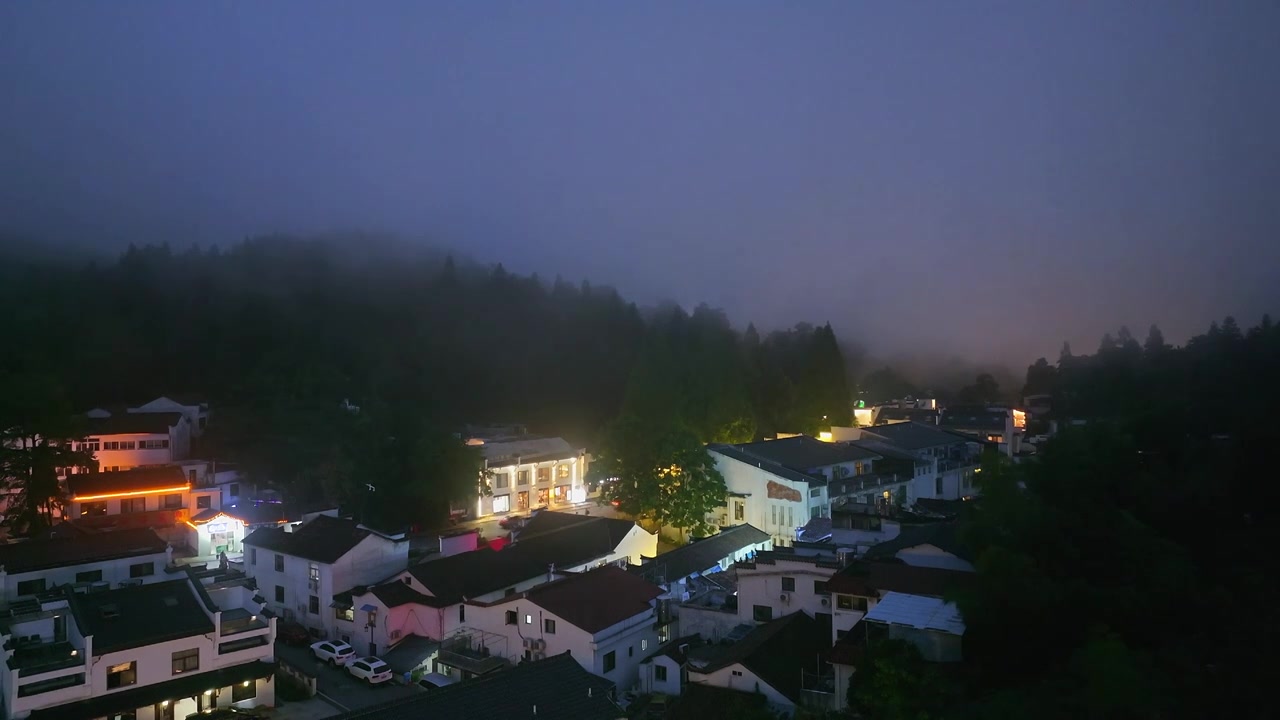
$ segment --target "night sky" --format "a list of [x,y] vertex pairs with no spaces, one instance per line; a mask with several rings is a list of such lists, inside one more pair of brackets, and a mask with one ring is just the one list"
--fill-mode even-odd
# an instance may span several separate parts
[[1102,333],[1127,323],[1140,339],[1153,321],[1177,344],[1229,313],[1248,326],[1280,305],[1280,6],[1263,0],[1050,2],[402,2],[13,2],[0,3],[0,230],[21,236],[107,245],[129,239],[227,245],[248,234],[369,229],[454,247],[514,271],[612,284],[637,301],[707,302],[766,327],[829,319],[842,335],[883,353],[906,349],[1022,364],[1040,354],[1055,357],[1063,339],[1091,352]]

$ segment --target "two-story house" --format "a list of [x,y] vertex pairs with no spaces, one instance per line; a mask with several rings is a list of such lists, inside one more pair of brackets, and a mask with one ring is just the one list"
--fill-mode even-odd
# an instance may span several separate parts
[[584,449],[575,447],[560,437],[517,436],[471,437],[467,444],[477,446],[485,462],[481,482],[487,485],[488,494],[481,494],[477,500],[476,517],[512,512],[528,512],[535,509],[563,507],[586,500],[586,483],[587,457]]
[[645,557],[642,566],[630,568],[632,572],[662,587],[665,599],[681,602],[688,600],[694,589],[689,581],[699,577],[724,571],[736,562],[750,560],[756,553],[773,549],[772,537],[748,523],[725,528],[713,535],[694,541],[653,558]]
[[287,619],[296,620],[310,629],[314,635],[327,638],[338,638],[337,619],[331,607],[332,598],[339,593],[360,585],[372,585],[404,569],[407,564],[409,543],[404,534],[386,534],[360,524],[353,520],[320,513],[295,529],[291,526],[258,528],[245,538],[244,572],[256,581],[269,606]]
[[0,544],[0,604],[32,599],[63,586],[100,590],[164,579],[164,570],[169,562],[168,543],[149,528],[134,528],[105,532],[77,530],[64,536]]
[[180,465],[142,466],[127,471],[78,473],[65,478],[69,499],[63,515],[80,526],[99,529],[110,528],[150,527],[176,546],[187,545],[198,551],[203,547],[211,551],[204,555],[216,555],[218,546],[227,552],[239,552],[245,525],[229,521],[223,526],[217,543],[212,543],[206,528],[203,546],[197,518],[204,522],[222,508],[224,490],[223,486],[193,487]]
[[911,505],[917,499],[958,499],[979,494],[974,479],[980,463],[982,441],[935,426],[912,422],[904,422],[858,429],[860,445],[875,448],[885,445],[895,448],[926,464],[925,468],[917,467],[916,475],[909,488],[906,505]]
[[[520,593],[568,574],[612,564],[626,566],[656,554],[658,538],[631,521],[548,512],[540,513],[518,539],[500,551],[486,548],[446,555],[417,563],[370,587],[354,587],[332,597],[336,636],[362,651],[377,654],[409,637],[423,637],[438,640],[468,625],[468,601],[491,602]],[[492,663],[480,663],[468,671],[479,675],[491,668]]]
[[946,407],[938,420],[939,427],[971,437],[982,442],[998,448],[1001,453],[1011,457],[1016,456],[1021,450],[1021,442],[1026,429],[1026,411],[1000,406],[964,405]]
[[[501,636],[506,642],[495,645],[492,652],[501,653],[514,664],[522,660],[535,661],[567,652],[587,671],[610,680],[623,689],[636,685],[639,664],[666,638],[660,634],[664,625],[656,600],[664,591],[659,587],[616,566],[605,566],[588,572],[571,574],[520,593],[489,602],[467,602],[467,626],[456,635],[465,642],[478,630],[486,636]],[[449,666],[454,656],[452,638],[446,637],[442,642],[437,665]]]
[[769,533],[777,545],[786,545],[794,541],[797,529],[814,517],[828,517],[830,509],[829,482],[846,478],[854,478],[871,473],[879,454],[850,443],[828,443],[806,436],[793,436],[782,439],[734,445],[713,444],[707,447],[725,481],[729,496],[723,510],[708,519],[714,524],[725,526],[749,523]]
[[772,551],[757,553],[751,561],[741,562],[736,565],[738,584],[738,621],[744,623],[762,623],[802,610],[813,617],[828,621],[832,613],[830,592],[826,586],[832,576],[852,558],[843,558],[835,549],[798,552],[792,548],[778,548]]
[[182,574],[178,579],[99,592],[75,592],[69,587],[3,619],[3,666],[0,670],[0,692],[7,717],[52,720],[91,718],[132,718],[136,720],[172,720],[215,708],[274,706],[274,621],[253,598],[253,591],[241,581],[215,581],[206,585],[193,574]]
[[125,470],[140,467],[171,464],[190,457],[192,431],[191,422],[182,412],[131,412],[126,409],[99,409],[86,412],[85,438],[77,443],[77,449],[93,452],[99,469],[105,472]]

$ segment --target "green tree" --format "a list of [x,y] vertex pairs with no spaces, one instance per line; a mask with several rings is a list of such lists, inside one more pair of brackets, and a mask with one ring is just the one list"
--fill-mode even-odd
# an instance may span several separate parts
[[915,646],[903,640],[884,639],[870,642],[849,687],[847,699],[851,710],[877,720],[925,720],[948,717],[958,693],[949,680],[923,659]]
[[65,494],[58,479],[57,468],[84,468],[97,471],[93,453],[74,449],[74,442],[83,438],[82,428],[78,425],[61,386],[46,375],[14,377],[0,396],[0,482],[12,494],[7,521],[20,531],[35,533],[52,524],[54,512],[65,504]]

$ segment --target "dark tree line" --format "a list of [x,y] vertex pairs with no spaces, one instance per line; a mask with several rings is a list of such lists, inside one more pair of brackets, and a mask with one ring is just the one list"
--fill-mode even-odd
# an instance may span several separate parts
[[1280,331],[1266,320],[1245,332],[1229,319],[1177,349],[1168,346],[1154,327],[1143,344],[1125,330],[1104,339],[1095,355],[1079,356],[1065,348],[1057,366],[1039,360],[1028,370],[1027,393],[1053,394],[1062,432],[1041,447],[1037,460],[1018,464],[987,463],[981,475],[983,496],[962,520],[962,536],[976,558],[976,584],[956,596],[966,621],[965,662],[951,682],[921,683],[940,671],[890,647],[871,654],[880,695],[851,693],[853,701],[881,718],[1184,718],[1270,716],[1270,656],[1280,636],[1273,609],[1280,585],[1273,568],[1276,497],[1272,454],[1280,437],[1280,376]]
[[[661,408],[662,420],[690,430],[698,441],[742,440],[779,429],[811,430],[848,413],[849,397],[840,352],[830,328],[804,326],[760,339],[753,329],[739,334],[719,312],[700,307],[690,315],[674,307],[647,314],[609,288],[524,276],[427,251],[390,250],[376,238],[344,238],[341,242],[268,236],[226,249],[173,251],[167,246],[132,247],[115,262],[71,263],[7,260],[0,269],[0,306],[7,309],[5,340],[0,346],[0,375],[6,386],[48,387],[67,409],[134,402],[168,392],[200,395],[213,404],[215,417],[202,452],[233,460],[301,497],[338,499],[379,510],[389,523],[442,515],[448,501],[474,495],[476,456],[450,441],[464,423],[515,422],[594,446],[634,396],[675,397]],[[15,406],[0,417],[21,424],[25,412]]]

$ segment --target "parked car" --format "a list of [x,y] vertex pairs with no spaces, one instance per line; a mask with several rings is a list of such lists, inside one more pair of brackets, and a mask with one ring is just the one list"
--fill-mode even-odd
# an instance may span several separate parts
[[313,654],[318,660],[328,662],[336,666],[347,664],[355,655],[354,649],[349,644],[333,641],[321,641],[312,644],[310,647]]
[[506,517],[499,521],[499,525],[502,529],[511,530],[517,530],[522,528],[528,519],[527,517],[518,515],[512,515]]
[[288,645],[300,647],[310,644],[311,638],[306,628],[298,622],[280,622],[277,631],[277,636],[278,640]]
[[439,673],[427,673],[419,680],[418,685],[423,688],[429,690],[437,689],[451,685],[456,684],[456,681],[449,677]]
[[375,657],[370,656],[361,658],[351,662],[347,666],[348,672],[358,679],[362,679],[371,685],[389,681],[392,676],[392,672],[386,663]]

